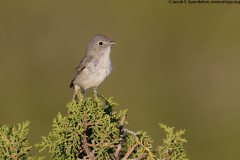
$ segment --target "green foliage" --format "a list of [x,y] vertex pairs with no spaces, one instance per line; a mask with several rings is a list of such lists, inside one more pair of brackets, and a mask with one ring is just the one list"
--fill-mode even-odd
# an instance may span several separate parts
[[[151,138],[147,135],[147,132],[139,131],[140,132],[129,134],[124,134],[124,144],[122,144],[126,147],[122,150],[121,155],[126,155],[124,156],[125,158],[127,154],[125,153],[129,153],[129,159],[137,159],[141,157],[147,159],[152,160],[150,159],[155,159],[155,155],[153,154],[152,147],[152,142]],[[129,151],[133,150],[132,151],[132,152]]]
[[0,159],[17,160],[35,160],[40,159],[42,158],[31,157],[29,153],[29,152],[32,147],[29,145],[28,140],[26,137],[28,133],[28,127],[30,123],[31,122],[27,121],[21,124],[17,124],[17,127],[12,127],[5,125],[1,126],[0,129]]
[[183,147],[183,144],[187,142],[186,139],[185,139],[181,137],[185,134],[185,130],[181,130],[174,133],[174,127],[167,127],[166,125],[162,124],[160,124],[160,128],[164,129],[164,130],[166,133],[166,139],[163,140],[164,143],[163,146],[159,146],[158,149],[160,155],[160,159],[158,160],[187,160],[185,151]]
[[101,158],[108,159],[110,155],[114,150],[114,144],[118,142],[118,130],[116,126],[119,120],[126,111],[121,112],[118,114],[112,111],[112,108],[115,104],[111,100],[107,101],[104,107],[102,106],[105,101],[97,97],[93,101],[90,97],[84,102],[81,96],[80,98],[80,103],[72,102],[68,103],[67,106],[69,110],[69,116],[64,116],[59,113],[53,122],[53,128],[47,137],[43,137],[43,142],[38,146],[42,147],[41,151],[47,149],[48,149],[51,154],[53,159],[73,159],[86,157],[90,158],[94,156]]
[[[160,160],[187,160],[185,151],[183,145],[187,141],[182,137],[186,131],[181,130],[174,133],[174,128],[168,127],[164,124],[160,124],[160,128],[163,128],[166,133],[166,139],[163,140],[163,145],[158,147],[159,157],[156,157],[155,151],[153,151],[152,146],[153,142],[146,132],[142,131],[136,132],[130,130],[125,127],[127,123],[125,120],[127,110],[118,111],[118,113],[113,110],[116,105],[111,99],[106,100],[104,97],[87,98],[85,101],[79,94],[79,102],[76,101],[67,103],[68,111],[68,115],[64,116],[59,112],[53,122],[52,129],[48,136],[43,136],[43,141],[35,146],[40,147],[40,151],[47,150],[51,155],[52,159],[61,160],[65,160],[96,159],[100,160],[104,159],[119,160],[135,159]],[[44,158],[31,157],[29,152],[32,147],[30,146],[26,137],[28,133],[29,122],[28,121],[13,127],[5,125],[0,127],[0,159],[7,160],[39,160]]]
[[[114,160],[123,159],[149,159],[147,160],[157,159],[152,148],[152,140],[147,134],[147,132],[139,131],[141,132],[134,132],[126,128],[125,127],[126,123],[125,119],[126,115],[126,109],[117,113],[112,109],[117,105],[110,99],[107,100],[103,97],[87,98],[85,101],[79,94],[79,102],[71,102],[67,104],[69,116],[64,116],[59,113],[53,122],[52,130],[47,137],[43,137],[42,143],[37,145],[42,149],[39,151],[48,150],[53,159],[58,159],[62,160],[67,159],[110,159]],[[159,147],[160,155],[160,160],[185,160],[186,155],[182,146],[182,143],[186,141],[180,137],[185,133],[180,131],[174,134],[171,127],[170,129],[164,125],[160,126],[165,129],[168,138],[164,142],[164,146]]]

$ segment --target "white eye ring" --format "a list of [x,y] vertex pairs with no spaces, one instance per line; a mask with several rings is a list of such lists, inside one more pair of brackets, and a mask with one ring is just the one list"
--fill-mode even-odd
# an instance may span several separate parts
[[103,41],[102,43],[101,41],[97,44],[102,45],[103,45]]

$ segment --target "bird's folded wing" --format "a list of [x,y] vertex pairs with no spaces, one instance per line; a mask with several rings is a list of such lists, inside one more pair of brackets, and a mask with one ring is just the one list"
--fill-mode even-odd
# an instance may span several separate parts
[[76,68],[73,74],[72,79],[70,83],[70,88],[73,88],[74,85],[73,82],[78,75],[82,72],[87,65],[92,59],[93,58],[89,56],[85,56],[80,63]]

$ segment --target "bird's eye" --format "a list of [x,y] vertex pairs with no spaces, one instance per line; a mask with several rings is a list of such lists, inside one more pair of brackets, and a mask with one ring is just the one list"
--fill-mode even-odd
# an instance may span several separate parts
[[99,45],[103,45],[103,42],[99,42]]

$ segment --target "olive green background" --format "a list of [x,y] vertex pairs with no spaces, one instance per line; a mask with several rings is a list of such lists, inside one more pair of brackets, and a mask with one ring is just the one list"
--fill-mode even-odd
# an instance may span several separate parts
[[[135,131],[140,130],[146,130],[155,142],[154,146],[160,144],[164,135],[157,124],[161,122],[180,129],[185,128],[187,132],[186,137],[188,142],[185,146],[189,158],[195,160],[207,159],[212,160],[240,159],[239,151],[240,141],[240,74],[239,70],[240,64],[240,5],[216,4],[209,5],[199,4],[169,4],[167,0],[92,1],[74,0],[64,1],[60,0],[46,1],[5,0],[0,2],[0,124],[14,124],[27,120],[31,121],[29,137],[31,144],[41,142],[41,135],[47,135],[51,128],[52,120],[58,112],[67,113],[65,105],[72,97],[74,91],[68,87],[73,71],[83,56],[87,44],[94,34],[104,33],[118,44],[113,46],[111,56],[113,67],[113,72],[99,88],[99,92],[108,97],[112,97],[121,105],[116,109],[123,109],[128,108],[128,127]],[[91,96],[91,90],[88,90],[88,96]]]

